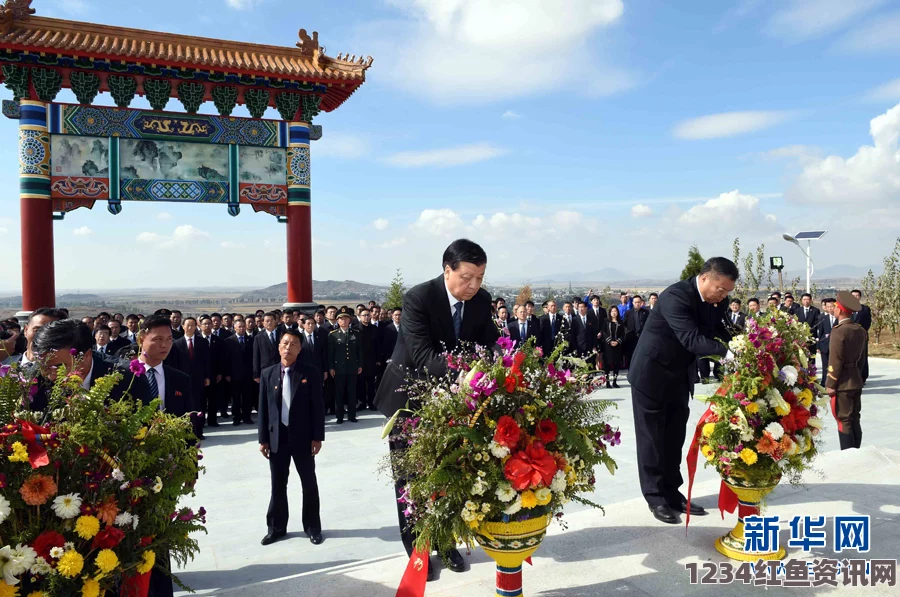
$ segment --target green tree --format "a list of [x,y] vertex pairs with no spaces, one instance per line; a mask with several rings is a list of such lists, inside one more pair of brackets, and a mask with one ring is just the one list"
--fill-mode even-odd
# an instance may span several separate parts
[[699,275],[705,262],[696,245],[692,245],[689,250],[688,260],[684,268],[681,273],[680,279],[684,280]]
[[871,270],[863,281],[863,289],[865,293],[865,302],[869,305],[872,312],[872,323],[870,332],[874,338],[875,343],[879,343],[881,334],[888,328],[894,334],[900,326],[900,238],[898,238],[892,253],[884,258],[884,270],[876,280]]
[[403,278],[400,269],[397,269],[396,274],[390,285],[385,297],[383,305],[384,309],[389,309],[402,308],[403,296],[405,289],[403,282]]

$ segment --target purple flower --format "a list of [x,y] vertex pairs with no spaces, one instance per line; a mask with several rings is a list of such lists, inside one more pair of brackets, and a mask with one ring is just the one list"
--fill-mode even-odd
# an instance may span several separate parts
[[130,362],[129,370],[136,376],[140,377],[147,371],[144,365],[139,359],[135,359]]
[[11,368],[11,366],[7,365],[0,365],[0,378],[4,377],[7,375]]
[[78,353],[77,349],[73,348],[69,350],[70,355],[74,356],[78,354]]
[[815,417],[816,416],[817,416],[818,411],[818,407],[814,404],[810,406],[809,410],[811,415]]
[[502,359],[502,363],[505,368],[509,368],[513,366],[513,361],[512,357],[508,355],[504,355]]
[[505,352],[509,352],[514,348],[515,342],[508,337],[503,336],[497,340],[497,345],[502,348]]

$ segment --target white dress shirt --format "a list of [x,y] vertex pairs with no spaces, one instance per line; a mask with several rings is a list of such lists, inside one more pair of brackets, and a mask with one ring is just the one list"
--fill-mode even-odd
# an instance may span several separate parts
[[[159,397],[162,402],[160,406],[161,411],[165,411],[165,398],[166,394],[165,389],[165,377],[163,363],[160,363],[154,367],[149,366],[145,361],[144,363],[146,370],[144,375],[150,375],[149,370],[152,369],[156,372],[155,379],[159,392]],[[154,399],[157,397],[152,397],[150,398]]]

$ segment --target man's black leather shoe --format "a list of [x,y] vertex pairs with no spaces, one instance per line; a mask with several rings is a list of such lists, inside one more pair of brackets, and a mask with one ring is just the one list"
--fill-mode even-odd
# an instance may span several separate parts
[[308,535],[311,543],[315,545],[320,545],[323,541],[323,537],[321,532],[314,532]]
[[350,418],[349,421],[349,422],[354,423],[358,423],[358,419],[354,418]]
[[451,549],[446,554],[446,564],[448,569],[454,572],[463,572],[465,569],[465,561],[457,549]]
[[265,546],[273,543],[277,541],[286,536],[286,532],[270,532],[261,540],[261,544]]
[[336,424],[343,424],[343,419],[337,419],[336,422]]
[[[706,510],[700,506],[694,503],[691,503],[690,510],[691,515],[703,516],[708,514]],[[687,513],[687,500],[683,499],[677,504],[671,506],[672,510],[682,513]]]
[[656,519],[664,523],[671,524],[678,524],[678,518],[675,512],[667,505],[651,506],[650,509]]

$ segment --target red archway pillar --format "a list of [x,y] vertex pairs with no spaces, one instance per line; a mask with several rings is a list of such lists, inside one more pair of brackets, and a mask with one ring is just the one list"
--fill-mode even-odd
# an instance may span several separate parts
[[284,306],[313,311],[318,307],[313,301],[312,272],[312,257],[310,173],[310,124],[303,122],[290,122],[289,127],[288,167],[287,246],[287,301]]
[[47,116],[48,105],[42,102],[23,99],[20,103],[19,136],[21,241],[22,287],[22,307],[24,312],[31,312],[39,307],[55,307],[55,281],[52,201],[50,195],[50,139]]

